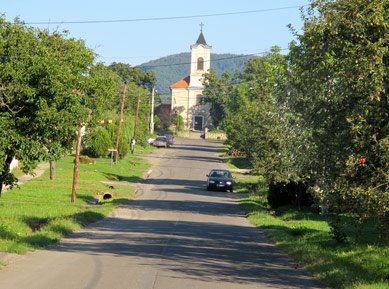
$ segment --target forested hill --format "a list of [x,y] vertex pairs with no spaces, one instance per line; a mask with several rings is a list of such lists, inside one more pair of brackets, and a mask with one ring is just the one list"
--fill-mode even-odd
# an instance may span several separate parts
[[[190,74],[190,53],[179,53],[181,54],[176,54],[150,61],[139,66],[144,70],[152,70],[155,72],[157,79],[156,89],[163,95],[169,95],[170,91],[169,86],[184,78]],[[245,62],[250,56],[230,54],[211,54],[211,67],[215,69],[216,72],[219,76],[223,73],[228,71],[234,74],[237,70],[241,71]]]

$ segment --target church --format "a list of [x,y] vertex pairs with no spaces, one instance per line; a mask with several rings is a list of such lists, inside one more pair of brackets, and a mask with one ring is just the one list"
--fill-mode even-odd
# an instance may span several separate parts
[[204,74],[209,72],[211,52],[212,47],[207,44],[201,28],[200,34],[195,44],[190,46],[191,52],[190,75],[170,86],[171,94],[171,109],[173,116],[182,115],[186,130],[201,131],[210,127],[210,113],[209,111],[210,105],[203,102],[203,93],[204,87],[202,83],[202,79]]

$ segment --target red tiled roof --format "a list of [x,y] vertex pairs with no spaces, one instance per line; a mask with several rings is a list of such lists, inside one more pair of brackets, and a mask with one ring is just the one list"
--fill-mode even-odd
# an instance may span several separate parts
[[188,87],[189,87],[190,80],[190,76],[187,76],[187,77],[181,80],[170,86],[172,88]]

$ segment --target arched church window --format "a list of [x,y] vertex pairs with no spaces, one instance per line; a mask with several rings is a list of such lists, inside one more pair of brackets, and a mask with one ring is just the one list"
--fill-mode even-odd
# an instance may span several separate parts
[[204,59],[201,57],[199,57],[197,61],[197,70],[204,70]]

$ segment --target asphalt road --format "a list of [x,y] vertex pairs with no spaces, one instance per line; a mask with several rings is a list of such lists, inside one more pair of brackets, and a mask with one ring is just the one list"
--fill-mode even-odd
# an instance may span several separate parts
[[112,213],[109,217],[71,235],[60,243],[45,250],[40,250],[18,257],[0,271],[0,289],[36,289],[103,288],[117,289],[124,288],[144,289],[271,288],[325,288],[302,268],[295,269],[295,263],[277,247],[267,240],[263,233],[250,224],[238,206],[238,195],[234,193],[218,192],[209,192],[205,190],[205,175],[212,168],[225,168],[218,158],[218,148],[222,143],[215,141],[176,139],[176,145],[169,149],[158,149],[148,158],[152,166],[152,171],[146,183],[138,185],[138,192],[135,198]]

